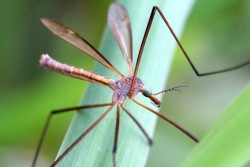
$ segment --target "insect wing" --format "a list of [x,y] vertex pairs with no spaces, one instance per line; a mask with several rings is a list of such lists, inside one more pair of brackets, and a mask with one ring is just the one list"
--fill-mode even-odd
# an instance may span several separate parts
[[117,3],[112,3],[109,8],[108,15],[108,24],[110,28],[122,51],[124,57],[127,63],[130,75],[134,74],[133,73],[132,60],[132,35],[131,31],[130,20],[128,15],[125,9]]
[[41,20],[44,25],[51,31],[55,34],[62,38],[81,50],[95,59],[104,65],[111,70],[115,72],[121,76],[123,76],[105,57],[90,44],[88,42],[75,32],[69,28],[57,22],[46,18],[42,18]]

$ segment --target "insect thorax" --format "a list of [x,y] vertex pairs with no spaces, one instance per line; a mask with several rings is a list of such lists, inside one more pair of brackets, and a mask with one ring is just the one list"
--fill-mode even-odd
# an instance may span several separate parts
[[[119,80],[115,81],[112,86],[112,87],[114,91],[112,99],[113,102],[118,102],[119,104],[123,104],[125,100],[128,96],[131,87],[132,77],[133,76],[127,76],[129,77],[124,77]],[[144,85],[142,81],[138,78],[135,79],[135,83],[134,85],[132,94],[130,98],[134,98],[137,94],[143,90],[143,85]]]

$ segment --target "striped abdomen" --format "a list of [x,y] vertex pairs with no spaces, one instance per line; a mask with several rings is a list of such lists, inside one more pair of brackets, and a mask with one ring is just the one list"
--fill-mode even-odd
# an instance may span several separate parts
[[95,83],[100,84],[106,85],[110,87],[111,82],[115,82],[114,81],[110,79],[99,75],[89,71],[71,66],[67,65],[68,64],[63,64],[53,59],[48,55],[46,54],[42,54],[39,63],[40,61],[40,65],[44,67],[44,68],[48,70],[53,71],[60,73],[64,75],[71,76],[71,77],[76,78],[87,81]]

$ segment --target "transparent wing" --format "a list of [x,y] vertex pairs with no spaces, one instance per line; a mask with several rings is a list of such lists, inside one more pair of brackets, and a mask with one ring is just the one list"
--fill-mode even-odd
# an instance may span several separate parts
[[67,41],[84,52],[98,61],[104,65],[111,70],[115,72],[121,76],[123,76],[105,57],[97,50],[90,44],[88,42],[75,32],[62,24],[52,20],[46,18],[42,18],[41,20],[44,25],[51,31],[55,34]]
[[124,57],[127,63],[129,71],[130,74],[133,75],[132,58],[132,36],[131,31],[130,20],[128,15],[125,9],[117,3],[112,3],[109,8],[108,15],[108,24],[118,43],[122,51]]

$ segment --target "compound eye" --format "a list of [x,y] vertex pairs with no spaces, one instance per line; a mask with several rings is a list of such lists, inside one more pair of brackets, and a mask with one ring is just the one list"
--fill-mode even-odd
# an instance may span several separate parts
[[142,93],[145,97],[150,97],[152,93],[153,92],[149,89],[145,88]]

